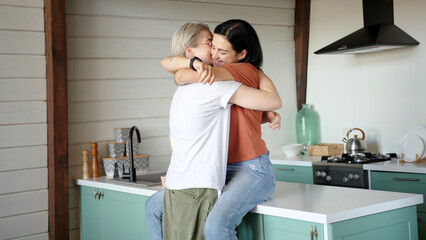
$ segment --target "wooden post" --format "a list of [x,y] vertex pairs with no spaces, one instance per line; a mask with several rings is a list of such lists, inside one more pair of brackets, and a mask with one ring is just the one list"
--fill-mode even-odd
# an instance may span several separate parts
[[46,57],[46,76],[47,110],[48,164],[49,228],[49,240],[68,240],[69,236],[68,171],[68,126],[67,103],[67,70],[66,37],[65,0],[44,0],[45,37]]
[[295,49],[296,80],[297,100],[297,108],[299,111],[302,107],[302,104],[306,103],[307,76],[308,62],[309,33],[310,10],[310,6],[311,0],[296,0],[294,33]]

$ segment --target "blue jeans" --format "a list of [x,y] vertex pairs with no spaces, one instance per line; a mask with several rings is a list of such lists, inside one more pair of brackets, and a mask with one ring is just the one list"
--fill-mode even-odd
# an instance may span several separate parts
[[147,199],[145,206],[145,211],[147,222],[149,232],[150,236],[150,240],[161,240],[163,239],[162,234],[163,206],[164,198],[164,194],[165,188],[163,188],[163,189],[154,194]]
[[[252,209],[259,204],[266,201],[273,193],[275,189],[275,181],[268,153],[250,160],[227,165],[227,174],[226,185],[222,193],[207,218],[205,225],[205,235],[207,240],[237,239],[236,227],[241,223],[243,217]],[[158,240],[162,239],[162,212],[164,191],[160,191],[150,197],[146,203],[146,214],[151,240]]]

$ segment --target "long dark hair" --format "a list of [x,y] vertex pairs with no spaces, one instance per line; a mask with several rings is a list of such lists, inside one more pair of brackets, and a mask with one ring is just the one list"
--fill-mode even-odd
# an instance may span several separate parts
[[215,28],[214,33],[222,35],[226,37],[231,44],[234,50],[239,53],[246,49],[247,51],[246,57],[242,59],[238,62],[246,62],[250,63],[256,67],[256,68],[260,69],[263,61],[263,55],[260,43],[256,32],[252,26],[247,22],[243,20],[239,19],[231,19],[220,24]]

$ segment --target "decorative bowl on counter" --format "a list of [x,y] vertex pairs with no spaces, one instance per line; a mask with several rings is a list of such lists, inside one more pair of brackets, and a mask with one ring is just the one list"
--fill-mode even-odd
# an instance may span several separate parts
[[[106,175],[112,177],[114,173],[114,165],[117,161],[118,165],[117,167],[118,169],[120,177],[123,171],[123,166],[127,173],[128,171],[129,173],[130,165],[130,161],[129,157],[119,157],[115,158],[102,158],[105,172]],[[149,162],[150,156],[149,154],[145,154],[143,155],[135,155],[134,158],[134,166],[136,170],[137,175],[138,173],[147,172],[149,169]]]
[[282,145],[282,147],[281,147],[284,154],[288,157],[293,157],[299,155],[302,150],[302,144],[284,144],[286,145]]

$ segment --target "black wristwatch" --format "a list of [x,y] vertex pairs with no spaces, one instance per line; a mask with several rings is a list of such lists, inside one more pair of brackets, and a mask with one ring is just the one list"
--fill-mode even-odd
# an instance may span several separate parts
[[189,65],[192,70],[196,71],[196,70],[193,65],[193,64],[195,60],[199,60],[201,62],[203,61],[201,59],[197,57],[193,57],[190,61],[190,64]]

